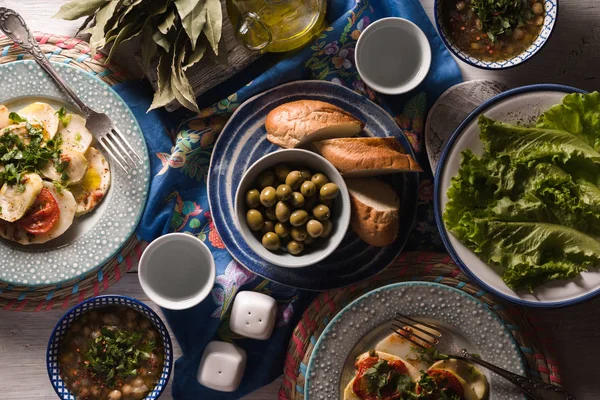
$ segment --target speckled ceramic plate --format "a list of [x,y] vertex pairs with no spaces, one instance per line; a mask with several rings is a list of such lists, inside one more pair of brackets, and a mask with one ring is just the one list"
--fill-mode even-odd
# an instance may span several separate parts
[[267,262],[261,258],[248,246],[235,222],[234,200],[236,191],[244,172],[259,158],[280,148],[267,140],[264,122],[268,113],[280,104],[303,99],[319,100],[331,103],[344,109],[366,123],[363,135],[379,137],[396,137],[406,150],[414,157],[410,143],[391,116],[381,108],[366,98],[340,85],[323,81],[296,81],[273,88],[248,100],[236,110],[221,133],[213,151],[208,181],[209,202],[215,225],[227,249],[236,260],[255,273],[276,282],[304,289],[323,290],[344,286],[371,277],[385,268],[400,254],[413,227],[416,211],[419,176],[414,173],[388,175],[384,178],[397,192],[402,206],[397,239],[390,245],[380,248],[369,246],[350,229],[336,251],[318,263],[304,268],[284,268]]
[[457,129],[448,143],[439,161],[436,177],[434,193],[434,209],[437,225],[446,248],[454,260],[469,277],[485,289],[503,298],[521,305],[540,307],[556,307],[574,304],[600,294],[600,269],[591,269],[570,280],[554,280],[537,287],[531,292],[527,290],[513,290],[505,284],[497,269],[478,258],[476,254],[464,245],[453,235],[446,230],[443,215],[448,199],[447,192],[451,184],[451,179],[459,173],[462,152],[466,149],[470,149],[477,155],[483,154],[483,144],[479,138],[478,117],[482,114],[494,119],[509,123],[528,125],[535,124],[539,116],[553,105],[561,103],[564,96],[582,90],[565,86],[549,85],[532,85],[506,91],[486,102],[472,112]]
[[[483,359],[490,360],[501,367],[522,375],[525,373],[525,366],[517,344],[509,331],[503,324],[500,319],[476,299],[459,290],[441,284],[422,282],[404,282],[378,288],[358,298],[339,312],[327,326],[317,341],[308,366],[304,392],[306,400],[325,400],[342,399],[343,390],[353,376],[353,366],[356,356],[372,349],[377,342],[389,334],[390,323],[397,312],[431,323],[440,325],[451,331],[454,339],[472,353],[480,354]],[[497,375],[484,371],[490,386],[489,400],[520,400],[526,398],[513,385]]]
[[[57,284],[85,274],[110,260],[133,233],[141,217],[147,198],[150,174],[149,160],[143,135],[132,113],[120,97],[105,83],[84,71],[65,64],[53,63],[58,72],[87,105],[97,111],[106,113],[117,127],[126,137],[143,162],[130,174],[126,174],[108,158],[111,166],[111,187],[107,195],[97,209],[85,216],[77,218],[65,234],[45,244],[24,246],[5,240],[0,240],[0,281],[12,284],[34,286]],[[11,111],[35,101],[44,101],[57,109],[63,105],[72,112],[77,111],[48,75],[33,61],[25,60],[0,65],[0,104],[5,104]]]

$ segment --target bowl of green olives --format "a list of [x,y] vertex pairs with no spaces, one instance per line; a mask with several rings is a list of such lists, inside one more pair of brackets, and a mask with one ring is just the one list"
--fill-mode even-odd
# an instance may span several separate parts
[[235,204],[236,222],[245,240],[251,249],[265,261],[282,267],[297,268],[315,264],[329,256],[337,248],[344,238],[350,222],[350,198],[343,178],[334,166],[318,154],[303,149],[285,149],[268,154],[251,165],[242,177],[236,193]]

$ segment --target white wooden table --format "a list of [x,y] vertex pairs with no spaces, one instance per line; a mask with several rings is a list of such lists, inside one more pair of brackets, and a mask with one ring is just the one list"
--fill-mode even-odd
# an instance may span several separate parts
[[[535,58],[524,65],[507,71],[490,72],[467,66],[459,62],[465,80],[486,78],[500,81],[511,87],[534,83],[562,83],[589,90],[600,90],[600,0],[561,0],[559,16],[555,32],[550,42]],[[33,313],[0,312],[0,400],[56,399],[55,395],[47,377],[45,362],[45,353],[47,341],[53,327],[64,311]],[[540,318],[555,338],[554,344],[561,369],[563,384],[580,399],[600,399],[600,311],[600,297],[584,304],[557,310],[533,310],[532,314]],[[51,17],[66,0],[0,0],[0,6],[12,8],[21,13],[33,30],[66,35],[74,35],[80,23],[51,19]],[[128,274],[107,292],[128,295],[144,301],[160,313],[159,309],[141,292],[135,271]],[[264,400],[275,399],[282,379],[278,379],[272,384],[246,397],[245,400]],[[137,70],[132,51],[124,48],[118,56],[119,64],[135,74]],[[431,19],[434,0],[420,0]],[[162,398],[171,399],[169,386]],[[181,353],[179,347],[175,344],[177,358]]]

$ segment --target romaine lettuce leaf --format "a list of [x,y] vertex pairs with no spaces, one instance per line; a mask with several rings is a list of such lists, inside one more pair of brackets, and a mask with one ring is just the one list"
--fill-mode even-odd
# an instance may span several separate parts
[[597,151],[600,151],[600,92],[594,92],[587,94],[574,93],[565,96],[561,104],[555,105],[541,115],[537,122],[537,127],[548,129],[556,129],[566,131],[576,136],[585,141]]

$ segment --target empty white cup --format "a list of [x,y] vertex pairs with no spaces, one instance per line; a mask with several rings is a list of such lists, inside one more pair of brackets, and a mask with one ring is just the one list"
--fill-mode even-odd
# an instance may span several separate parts
[[207,297],[214,285],[216,271],[213,257],[207,246],[197,238],[189,234],[183,233],[172,233],[160,237],[153,241],[144,251],[139,263],[138,275],[141,286],[146,295],[154,302],[164,308],[174,310],[188,309],[198,304]]
[[361,34],[356,45],[355,54],[355,62],[358,72],[365,83],[377,92],[394,95],[409,92],[418,86],[425,78],[429,71],[432,57],[430,45],[426,36],[420,28],[410,21],[400,18],[391,17],[378,20],[369,25]]

